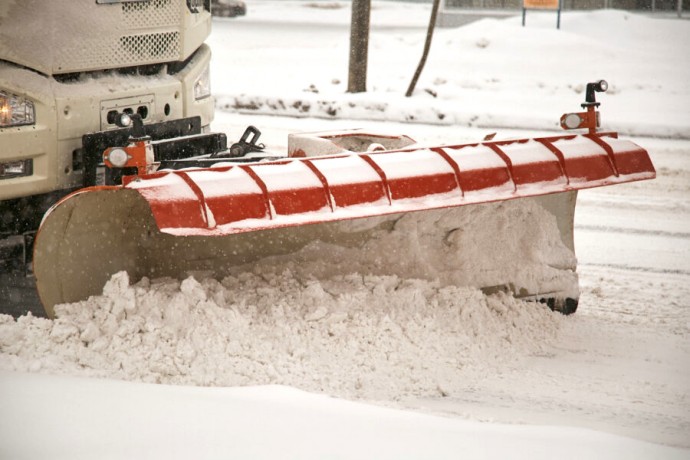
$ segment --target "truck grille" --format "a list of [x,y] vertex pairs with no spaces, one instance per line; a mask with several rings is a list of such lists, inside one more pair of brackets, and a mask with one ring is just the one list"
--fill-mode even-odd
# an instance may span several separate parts
[[140,2],[122,3],[123,22],[133,29],[172,26],[177,26],[180,22],[181,15],[180,10],[179,3],[168,0],[151,0],[147,2]]
[[121,46],[119,55],[114,57],[125,60],[122,62],[131,62],[131,58],[135,58],[135,60],[148,60],[152,59],[157,61],[164,60],[172,60],[179,57],[180,49],[180,34],[176,32],[163,33],[140,35],[121,37],[120,42]]

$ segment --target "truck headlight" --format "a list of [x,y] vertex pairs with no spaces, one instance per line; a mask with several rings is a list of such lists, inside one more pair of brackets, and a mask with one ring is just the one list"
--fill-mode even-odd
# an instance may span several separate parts
[[206,68],[197,78],[194,83],[194,96],[195,100],[199,100],[211,96],[210,79],[210,71],[208,66]]
[[0,128],[24,125],[30,125],[35,123],[35,110],[33,102],[19,96],[0,90]]
[[10,179],[14,178],[19,177],[29,176],[33,174],[33,159],[25,159],[27,160],[22,160],[6,162],[0,162],[0,180],[5,179]]

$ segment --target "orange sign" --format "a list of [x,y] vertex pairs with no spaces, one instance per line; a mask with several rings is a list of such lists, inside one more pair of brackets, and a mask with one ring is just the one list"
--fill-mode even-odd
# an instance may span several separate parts
[[523,8],[536,9],[559,9],[559,0],[523,0]]

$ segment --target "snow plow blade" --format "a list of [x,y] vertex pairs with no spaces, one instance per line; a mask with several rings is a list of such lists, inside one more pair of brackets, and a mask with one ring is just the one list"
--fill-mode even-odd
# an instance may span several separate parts
[[57,304],[83,300],[101,293],[105,282],[117,271],[127,270],[131,279],[184,276],[200,272],[221,276],[231,270],[251,269],[252,265],[269,257],[276,261],[290,258],[298,270],[312,270],[305,276],[324,276],[357,272],[438,280],[442,284],[472,285],[490,292],[503,289],[517,296],[549,302],[551,307],[566,312],[574,312],[579,294],[573,244],[573,220],[577,190],[653,178],[654,169],[646,150],[609,132],[426,148],[407,147],[400,150],[297,158],[263,163],[221,165],[211,168],[159,172],[137,177],[121,186],[83,189],[60,201],[45,217],[35,242],[34,269],[39,295],[49,317]]

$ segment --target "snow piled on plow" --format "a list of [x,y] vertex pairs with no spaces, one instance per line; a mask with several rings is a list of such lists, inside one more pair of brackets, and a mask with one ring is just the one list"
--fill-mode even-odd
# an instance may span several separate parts
[[25,315],[15,322],[10,316],[0,316],[1,368],[38,372],[107,377],[146,382],[223,386],[280,384],[347,397],[385,400],[424,395],[448,395],[458,390],[464,372],[486,372],[486,368],[520,356],[546,352],[562,318],[541,304],[522,302],[504,294],[486,296],[476,289],[461,287],[439,287],[436,283],[392,277],[351,275],[304,283],[288,270],[278,274],[256,272],[216,279],[143,280],[131,286],[126,272],[115,274],[105,287],[103,295],[83,302],[55,307],[59,318],[53,321]]
[[[395,275],[407,279],[438,280],[442,286],[470,286],[515,292],[541,293],[544,297],[577,298],[579,294],[575,254],[564,245],[554,216],[531,198],[489,203],[338,222],[338,231],[345,235],[354,234],[378,225],[385,226],[367,233],[358,246],[331,244],[316,240],[298,252],[286,256],[267,258],[260,262],[261,270],[274,272],[285,266],[299,274],[301,279],[322,278],[350,272],[378,275]],[[237,268],[244,271],[254,270],[254,263]]]

